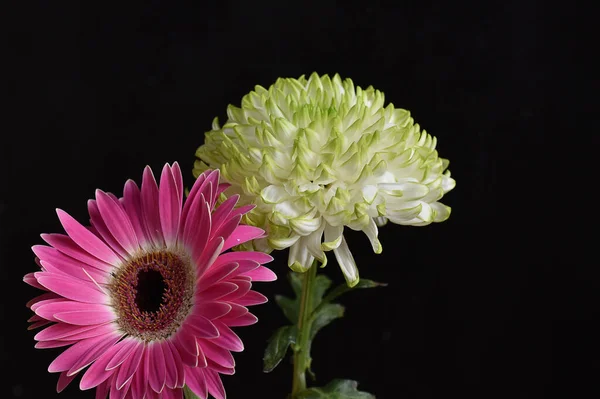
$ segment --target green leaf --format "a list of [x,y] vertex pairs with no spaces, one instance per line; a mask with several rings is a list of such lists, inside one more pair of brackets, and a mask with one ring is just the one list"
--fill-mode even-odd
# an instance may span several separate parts
[[364,279],[360,279],[358,283],[353,287],[354,289],[359,288],[370,288],[383,287],[387,286],[387,283],[384,283],[376,282],[372,280]]
[[338,285],[334,289],[330,290],[328,294],[321,301],[327,304],[343,294],[352,291],[356,289],[361,289],[370,288],[383,287],[387,286],[387,283],[381,283],[366,279],[360,279],[358,283],[353,287],[349,287],[346,283]]
[[281,361],[286,355],[288,347],[296,342],[297,330],[296,326],[289,325],[281,327],[269,338],[263,359],[263,371],[267,373],[272,371]]
[[343,317],[345,309],[343,305],[337,304],[326,304],[319,308],[312,316],[312,322],[309,339],[312,341],[320,329],[324,327],[336,319]]
[[358,382],[351,380],[347,380],[337,379],[332,381],[324,387],[320,388],[310,388],[300,392],[295,397],[295,399],[374,399],[375,396],[369,393],[357,390]]
[[280,295],[275,295],[275,301],[282,310],[287,319],[292,323],[296,324],[298,321],[299,302],[298,299],[293,299]]
[[186,399],[200,399],[197,395],[196,396],[186,384],[183,389],[184,397]]
[[[299,310],[302,291],[302,273],[297,273],[291,272],[289,275],[289,280],[295,295],[295,299],[280,295],[275,295],[275,301],[282,310],[287,319],[295,325],[298,321]],[[312,309],[316,308],[321,302],[325,293],[331,285],[331,280],[323,274],[316,276],[314,283],[313,294],[311,297],[311,305]]]
[[311,305],[313,309],[320,304],[326,291],[328,290],[331,285],[332,281],[328,277],[323,274],[318,274],[315,279],[314,284],[313,295],[311,299]]

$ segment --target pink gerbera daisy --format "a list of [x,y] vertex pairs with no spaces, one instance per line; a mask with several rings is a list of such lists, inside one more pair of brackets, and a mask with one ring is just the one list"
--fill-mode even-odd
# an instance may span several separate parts
[[27,303],[34,312],[31,328],[50,325],[35,336],[37,348],[68,347],[49,365],[49,372],[60,372],[57,390],[61,391],[82,371],[80,388],[84,390],[97,387],[96,398],[170,398],[182,398],[184,384],[202,399],[209,395],[224,399],[225,393],[219,374],[233,374],[235,364],[231,351],[243,351],[243,343],[230,327],[251,325],[258,320],[245,307],[263,303],[268,299],[251,289],[252,281],[273,281],[277,276],[261,264],[272,261],[271,256],[258,252],[224,252],[237,245],[264,235],[263,229],[239,224],[241,218],[251,207],[234,208],[239,198],[232,196],[215,208],[217,199],[226,186],[219,183],[219,171],[208,171],[198,177],[184,205],[182,176],[178,163],[164,166],[158,186],[149,166],[144,171],[141,189],[131,180],[126,182],[122,199],[97,189],[96,199],[87,202],[92,227],[84,227],[62,210],[56,210],[67,235],[45,234],[41,236],[50,246],[37,245],[33,247],[41,271],[25,275],[24,282],[48,292]]

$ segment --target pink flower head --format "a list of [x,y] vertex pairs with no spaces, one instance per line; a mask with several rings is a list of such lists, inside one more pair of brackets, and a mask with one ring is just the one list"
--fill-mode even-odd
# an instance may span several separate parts
[[165,165],[158,185],[149,166],[144,171],[141,189],[131,180],[126,182],[122,199],[97,189],[96,199],[87,202],[92,227],[84,227],[62,210],[56,211],[67,234],[45,234],[41,236],[50,246],[38,245],[33,247],[41,271],[25,275],[24,282],[47,292],[27,304],[35,312],[30,329],[49,325],[35,336],[37,348],[68,347],[49,366],[49,371],[60,373],[57,390],[62,391],[79,373],[83,374],[80,384],[82,390],[97,388],[96,398],[174,398],[182,398],[185,384],[200,398],[206,398],[209,393],[216,398],[225,398],[225,391],[219,374],[233,374],[235,363],[231,351],[243,351],[243,343],[230,327],[251,325],[258,319],[248,311],[247,306],[265,303],[267,298],[251,289],[252,281],[273,281],[277,276],[263,265],[273,259],[261,252],[224,252],[235,246],[264,235],[264,231],[258,228],[239,224],[241,218],[251,207],[234,208],[239,198],[233,195],[215,208],[217,199],[227,185],[219,184],[219,171],[208,171],[199,176],[184,204],[182,175],[178,164]]

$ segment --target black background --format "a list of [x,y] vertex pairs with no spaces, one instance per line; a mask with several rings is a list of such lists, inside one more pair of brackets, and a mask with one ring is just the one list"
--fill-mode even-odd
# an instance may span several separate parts
[[[364,2],[360,5],[324,0],[317,2],[224,2],[203,6],[153,1],[137,6],[21,2],[6,14],[8,44],[3,58],[9,67],[7,96],[10,103],[1,146],[3,174],[0,203],[2,304],[1,319],[2,397],[93,398],[93,392],[80,393],[75,383],[59,396],[54,390],[57,377],[45,371],[59,350],[34,350],[33,332],[26,331],[29,312],[24,305],[37,291],[21,282],[23,274],[36,269],[30,247],[42,243],[38,233],[62,231],[53,209],[59,207],[86,222],[86,201],[99,188],[119,194],[127,177],[139,181],[145,164],[158,171],[165,162],[180,161],[186,186],[191,186],[194,154],[215,115],[224,121],[227,103],[237,104],[257,84],[267,87],[278,77],[297,77],[314,71],[348,77],[361,87],[373,86],[385,92],[387,101],[412,111],[414,119],[438,139],[439,154],[448,159],[457,187],[442,200],[454,209],[446,223],[420,228],[389,225],[379,231],[384,253],[375,256],[362,233],[349,232],[347,236],[363,277],[390,283],[388,287],[351,293],[341,301],[347,306],[346,317],[323,330],[313,345],[314,368],[321,386],[334,377],[358,379],[361,388],[383,398],[493,397],[512,398],[580,397],[593,397],[588,385],[598,378],[598,344],[586,338],[597,315],[598,296],[594,281],[578,271],[578,255],[587,244],[577,240],[568,225],[594,211],[573,198],[587,191],[567,169],[573,151],[587,160],[594,157],[579,121],[592,116],[598,107],[576,95],[577,85],[594,86],[598,81],[580,78],[590,67],[580,49],[581,39],[592,37],[593,14],[534,1],[395,3]],[[270,374],[261,373],[262,351],[271,332],[286,321],[273,301],[254,310],[261,320],[256,326],[238,329],[247,350],[236,355],[237,374],[223,379],[230,398],[283,398],[291,385],[291,367],[286,362]],[[257,288],[270,297],[290,291],[285,278],[287,253],[281,252],[272,266],[281,279]],[[337,282],[343,281],[332,255],[325,272]]]

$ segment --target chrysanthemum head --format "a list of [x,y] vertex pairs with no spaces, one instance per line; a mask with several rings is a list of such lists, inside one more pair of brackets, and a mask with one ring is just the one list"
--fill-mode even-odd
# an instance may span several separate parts
[[205,142],[196,152],[195,176],[210,168],[220,168],[225,181],[231,184],[230,192],[241,194],[241,202],[256,204],[256,208],[245,216],[247,222],[265,229],[269,236],[252,241],[252,247],[266,252],[290,247],[289,266],[296,271],[303,271],[309,268],[315,258],[324,264],[328,261],[324,252],[333,250],[349,284],[358,283],[358,270],[343,236],[344,226],[366,233],[376,254],[382,251],[377,228],[389,221],[397,224],[419,226],[447,220],[451,209],[437,201],[456,185],[447,169],[448,161],[439,157],[436,148],[437,139],[421,130],[407,110],[394,108],[392,104],[384,106],[384,94],[370,86],[365,90],[355,86],[349,78],[342,81],[338,74],[332,78],[314,73],[308,79],[279,78],[269,89],[258,86],[242,99],[241,109],[230,104],[227,110],[228,120],[221,128],[216,118],[211,131],[206,133]]

